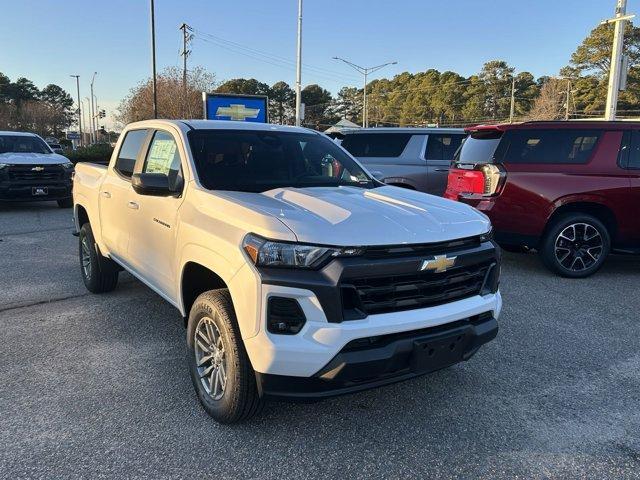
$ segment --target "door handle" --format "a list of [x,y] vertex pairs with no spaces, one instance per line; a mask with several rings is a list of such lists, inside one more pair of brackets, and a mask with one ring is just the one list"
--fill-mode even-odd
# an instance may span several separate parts
[[135,210],[139,209],[139,204],[133,201],[129,201],[127,205],[130,208]]
[[434,170],[437,172],[447,172],[451,169],[445,168],[438,168]]
[[106,191],[102,191],[101,194],[103,197],[107,198],[111,198],[111,196],[110,192]]

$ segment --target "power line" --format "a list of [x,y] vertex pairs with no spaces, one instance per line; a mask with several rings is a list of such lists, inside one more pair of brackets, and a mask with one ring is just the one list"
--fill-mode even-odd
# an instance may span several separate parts
[[[295,62],[287,58],[266,52],[249,47],[194,28],[193,31],[199,40],[211,43],[236,53],[276,66],[291,69],[295,69]],[[301,64],[307,69],[312,70],[318,76],[322,76],[334,80],[347,80],[356,81],[355,77],[322,67],[319,67],[305,63]]]

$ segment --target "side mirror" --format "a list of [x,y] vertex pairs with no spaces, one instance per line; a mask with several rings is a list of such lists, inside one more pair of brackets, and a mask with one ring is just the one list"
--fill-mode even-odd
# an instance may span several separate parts
[[377,180],[381,182],[383,182],[383,180],[385,177],[383,173],[379,171],[370,171],[371,175]]
[[132,175],[131,180],[134,191],[140,195],[159,196],[171,196],[179,194],[182,189],[182,183],[181,179],[177,180],[176,184],[173,188],[169,183],[169,179],[166,175],[158,173],[137,173]]

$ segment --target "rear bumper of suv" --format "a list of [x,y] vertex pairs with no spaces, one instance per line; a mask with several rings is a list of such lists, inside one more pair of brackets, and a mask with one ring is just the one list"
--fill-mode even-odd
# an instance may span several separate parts
[[440,326],[406,332],[362,338],[348,343],[319,371],[310,377],[299,377],[256,373],[259,392],[263,396],[271,398],[303,401],[326,398],[356,392],[405,380],[433,372],[471,358],[482,345],[495,338],[498,330],[498,324],[492,313],[489,312]]

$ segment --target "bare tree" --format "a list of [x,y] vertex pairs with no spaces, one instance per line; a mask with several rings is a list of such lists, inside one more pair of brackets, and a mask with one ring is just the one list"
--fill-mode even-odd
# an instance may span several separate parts
[[556,120],[565,118],[566,96],[566,92],[567,84],[565,80],[549,78],[543,85],[541,89],[540,94],[534,101],[532,108],[527,116],[529,120]]
[[[176,67],[169,67],[159,74],[157,78],[158,112],[159,117],[172,119],[183,118],[183,106],[185,99],[182,80],[182,70]],[[147,79],[131,89],[128,96],[120,103],[116,117],[117,121],[123,125],[132,122],[153,118],[152,85],[151,79]],[[202,92],[212,91],[215,87],[215,76],[201,67],[197,67],[188,71],[187,79],[186,110],[188,118],[202,118],[203,114],[202,107]]]

